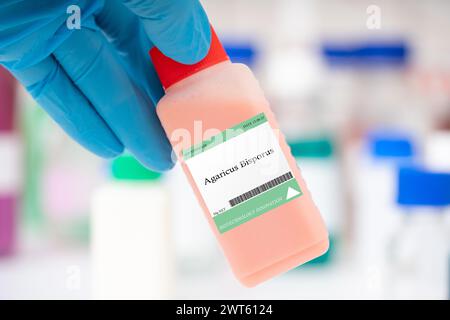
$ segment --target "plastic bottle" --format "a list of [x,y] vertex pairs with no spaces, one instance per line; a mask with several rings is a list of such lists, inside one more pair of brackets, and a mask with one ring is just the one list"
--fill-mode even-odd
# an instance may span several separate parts
[[393,294],[392,298],[409,299],[446,299],[447,295],[448,274],[449,234],[448,227],[445,223],[445,215],[450,205],[450,173],[440,173],[417,168],[404,168],[399,170],[397,203],[401,206],[403,215],[401,225],[396,231],[390,243],[389,259],[391,270],[389,283],[391,287],[389,291]]
[[354,211],[352,230],[353,245],[356,261],[363,280],[361,290],[364,297],[376,299],[383,298],[386,281],[386,255],[391,237],[399,223],[398,207],[395,205],[397,176],[398,167],[411,164],[415,161],[417,150],[413,137],[410,133],[398,130],[385,128],[374,130],[368,133],[359,148],[352,149],[348,156],[354,161],[348,164],[352,174],[352,188]]
[[0,181],[0,256],[12,254],[16,246],[16,223],[18,207],[18,201],[20,190],[21,161],[20,156],[20,140],[15,129],[15,81],[9,73],[0,67],[0,160],[1,164]]
[[253,286],[321,255],[328,249],[328,235],[323,221],[302,178],[283,136],[279,132],[277,123],[252,72],[244,65],[231,63],[217,37],[213,31],[211,47],[206,57],[195,65],[183,65],[163,55],[156,47],[149,52],[166,93],[157,106],[157,112],[168,137],[171,142],[205,215],[225,254],[236,277],[246,286]]
[[112,164],[112,175],[114,180],[99,189],[94,193],[92,201],[92,248],[93,270],[93,293],[95,299],[154,299],[169,298],[172,293],[172,284],[174,277],[170,223],[167,193],[160,180],[160,174],[147,170],[132,157],[127,155],[115,159]]

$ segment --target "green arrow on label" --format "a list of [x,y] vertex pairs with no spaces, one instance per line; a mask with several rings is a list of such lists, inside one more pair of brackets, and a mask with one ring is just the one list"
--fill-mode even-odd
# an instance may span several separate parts
[[220,233],[223,233],[232,229],[275,208],[280,206],[302,195],[300,187],[295,178],[289,180],[238,205],[214,217],[214,221]]

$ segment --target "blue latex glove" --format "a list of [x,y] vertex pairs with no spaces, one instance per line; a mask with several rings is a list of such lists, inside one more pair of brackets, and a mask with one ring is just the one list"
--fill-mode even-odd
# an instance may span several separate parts
[[[0,62],[22,83],[35,99],[66,132],[87,149],[103,157],[114,157],[122,153],[125,147],[145,165],[155,170],[165,170],[173,166],[170,146],[158,119],[154,107],[164,93],[147,53],[154,44],[165,54],[180,62],[190,64],[197,62],[207,54],[211,37],[209,23],[201,6],[197,0],[79,0],[0,0]],[[66,24],[68,18],[67,7],[74,4],[81,9],[81,29],[69,30]]]

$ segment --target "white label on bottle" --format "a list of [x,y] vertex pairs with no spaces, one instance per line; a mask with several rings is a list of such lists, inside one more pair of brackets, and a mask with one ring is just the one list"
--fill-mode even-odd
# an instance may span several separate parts
[[278,140],[264,113],[261,113],[196,145],[182,151],[183,158],[218,229],[222,233],[230,230],[277,207],[302,195],[302,192],[279,145]]

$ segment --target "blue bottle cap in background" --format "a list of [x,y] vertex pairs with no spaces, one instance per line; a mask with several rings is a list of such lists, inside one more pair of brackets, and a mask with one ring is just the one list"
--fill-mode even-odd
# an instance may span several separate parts
[[416,168],[400,168],[398,175],[398,184],[397,203],[401,205],[410,206],[433,206],[438,207],[450,205],[450,173],[428,171],[424,169]]
[[402,40],[393,41],[387,40],[380,40],[376,41],[369,41],[331,42],[333,41],[321,43],[321,53],[327,64],[334,66],[350,66],[354,67],[377,66],[403,66],[407,64],[410,54],[410,50],[406,41]]
[[234,42],[225,40],[222,43],[226,52],[233,63],[243,63],[249,67],[253,67],[255,62],[256,52],[255,47],[251,43],[247,42]]
[[405,133],[395,131],[381,130],[376,130],[378,131],[373,131],[368,134],[367,139],[368,147],[371,155],[375,158],[400,158],[404,159],[407,158],[411,158],[415,156],[415,148],[412,137]]

